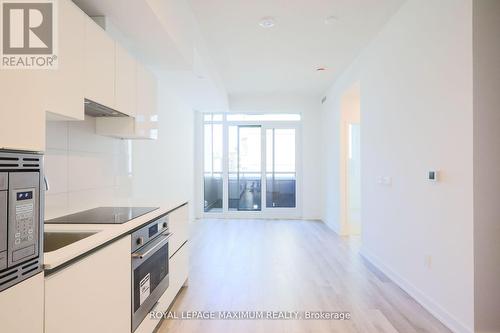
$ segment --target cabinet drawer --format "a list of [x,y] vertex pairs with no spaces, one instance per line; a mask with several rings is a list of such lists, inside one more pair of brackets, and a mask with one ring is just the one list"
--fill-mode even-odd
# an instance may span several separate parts
[[171,233],[172,231],[172,236],[169,242],[169,255],[171,256],[188,240],[189,236],[189,216],[188,205],[185,205],[175,210],[168,215],[169,223],[169,229]]
[[166,311],[171,305],[174,299],[179,292],[188,277],[189,263],[189,242],[187,242],[169,259],[169,286],[167,290],[164,294],[159,301],[157,310],[162,311]]
[[169,276],[170,279],[169,284],[169,288],[173,289],[173,298],[175,296],[186,280],[188,275],[189,255],[189,242],[185,242],[182,246],[169,261],[171,274]]

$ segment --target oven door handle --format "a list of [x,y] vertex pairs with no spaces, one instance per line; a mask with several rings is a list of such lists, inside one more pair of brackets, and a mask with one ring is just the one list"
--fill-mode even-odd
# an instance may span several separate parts
[[155,252],[156,252],[157,249],[161,247],[168,242],[169,238],[174,234],[171,233],[165,233],[161,235],[160,235],[157,240],[153,241],[156,243],[146,247],[149,248],[144,252],[136,252],[132,253],[132,258],[135,259],[144,259],[148,257]]

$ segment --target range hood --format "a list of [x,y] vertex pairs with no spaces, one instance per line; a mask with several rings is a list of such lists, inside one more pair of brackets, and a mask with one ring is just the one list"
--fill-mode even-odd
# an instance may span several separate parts
[[84,102],[85,106],[84,111],[85,109],[85,114],[94,117],[129,117],[129,116],[125,114],[108,107],[85,98]]

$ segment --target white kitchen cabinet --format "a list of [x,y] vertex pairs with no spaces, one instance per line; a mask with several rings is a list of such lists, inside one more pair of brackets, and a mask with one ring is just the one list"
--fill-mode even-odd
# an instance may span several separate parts
[[96,23],[90,17],[86,17],[85,27],[84,50],[84,86],[85,98],[114,109],[115,101],[115,43],[107,33]]
[[45,333],[65,333],[70,332],[74,333],[103,332],[131,332],[131,236],[126,236],[86,257],[46,277],[45,282]]
[[134,117],[112,117],[107,118],[103,117],[96,119],[96,133],[101,135],[127,139],[157,139],[157,133],[158,119],[157,112],[157,83],[156,78],[152,73],[139,63],[136,63],[136,92],[135,113]]
[[97,24],[70,0],[60,0],[58,7],[58,70],[3,70],[0,76],[0,90],[2,94],[0,101],[0,148],[39,151],[45,151],[45,124],[47,115],[49,120],[84,120],[84,97],[134,117],[130,118],[101,118],[97,120],[97,133],[120,138],[143,139],[155,139],[157,135],[157,86],[155,77],[143,66],[138,63]]
[[46,111],[51,112],[51,119],[80,120],[84,118],[83,89],[83,52],[84,26],[86,15],[69,0],[60,0],[58,8],[58,68],[51,70],[38,69],[0,70],[0,89],[1,93],[0,104],[0,148],[5,148],[21,150],[45,151],[45,133]]
[[43,77],[42,76],[44,90],[42,102],[42,109],[51,113],[51,119],[70,120],[84,120],[84,83],[82,79],[84,75],[84,47],[85,27],[87,16],[72,1],[66,0],[58,1],[58,68],[55,70],[48,70],[42,71]]
[[[20,75],[13,77],[14,70],[6,70],[1,75],[1,83],[8,75],[14,78],[6,85],[0,84],[0,89],[6,94],[0,98],[0,148],[18,150],[45,151],[45,113],[40,109],[41,101],[40,95],[31,96],[24,94],[19,93],[27,88],[22,84],[13,83],[25,81],[19,77],[28,77],[29,73],[26,71]],[[29,89],[38,89],[38,85],[35,80],[28,84]]]
[[157,128],[156,120],[158,115],[157,104],[157,84],[156,77],[147,69],[140,64],[137,68],[137,95],[136,124],[136,132],[139,137],[154,138],[154,132]]
[[166,302],[163,304],[169,304],[165,309],[169,307],[171,303],[182,287],[187,284],[189,267],[189,242],[185,242],[178,250],[170,259],[169,264],[169,269],[171,273],[169,276],[169,290],[167,290],[164,300]]
[[40,273],[10,288],[5,290],[0,293],[0,331],[12,333],[43,333],[44,321],[44,274]]
[[168,216],[169,226],[169,230],[172,234],[172,235],[169,241],[169,255],[171,256],[188,240],[189,226],[188,220],[189,218],[188,204],[180,207],[172,212]]
[[115,110],[130,116],[134,116],[136,112],[137,102],[137,62],[122,46],[115,42]]

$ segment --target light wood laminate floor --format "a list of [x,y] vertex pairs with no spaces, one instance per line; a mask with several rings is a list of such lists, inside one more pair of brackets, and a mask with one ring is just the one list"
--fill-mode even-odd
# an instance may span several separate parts
[[261,220],[200,220],[192,224],[191,256],[189,286],[182,289],[170,311],[186,311],[350,311],[352,319],[347,321],[317,320],[164,320],[159,328],[159,333],[260,332],[266,333],[279,332],[287,333],[318,332],[397,332],[404,333],[427,332],[451,332],[397,286],[363,259],[358,253],[360,242],[358,238],[340,238],[324,224],[317,221]]

